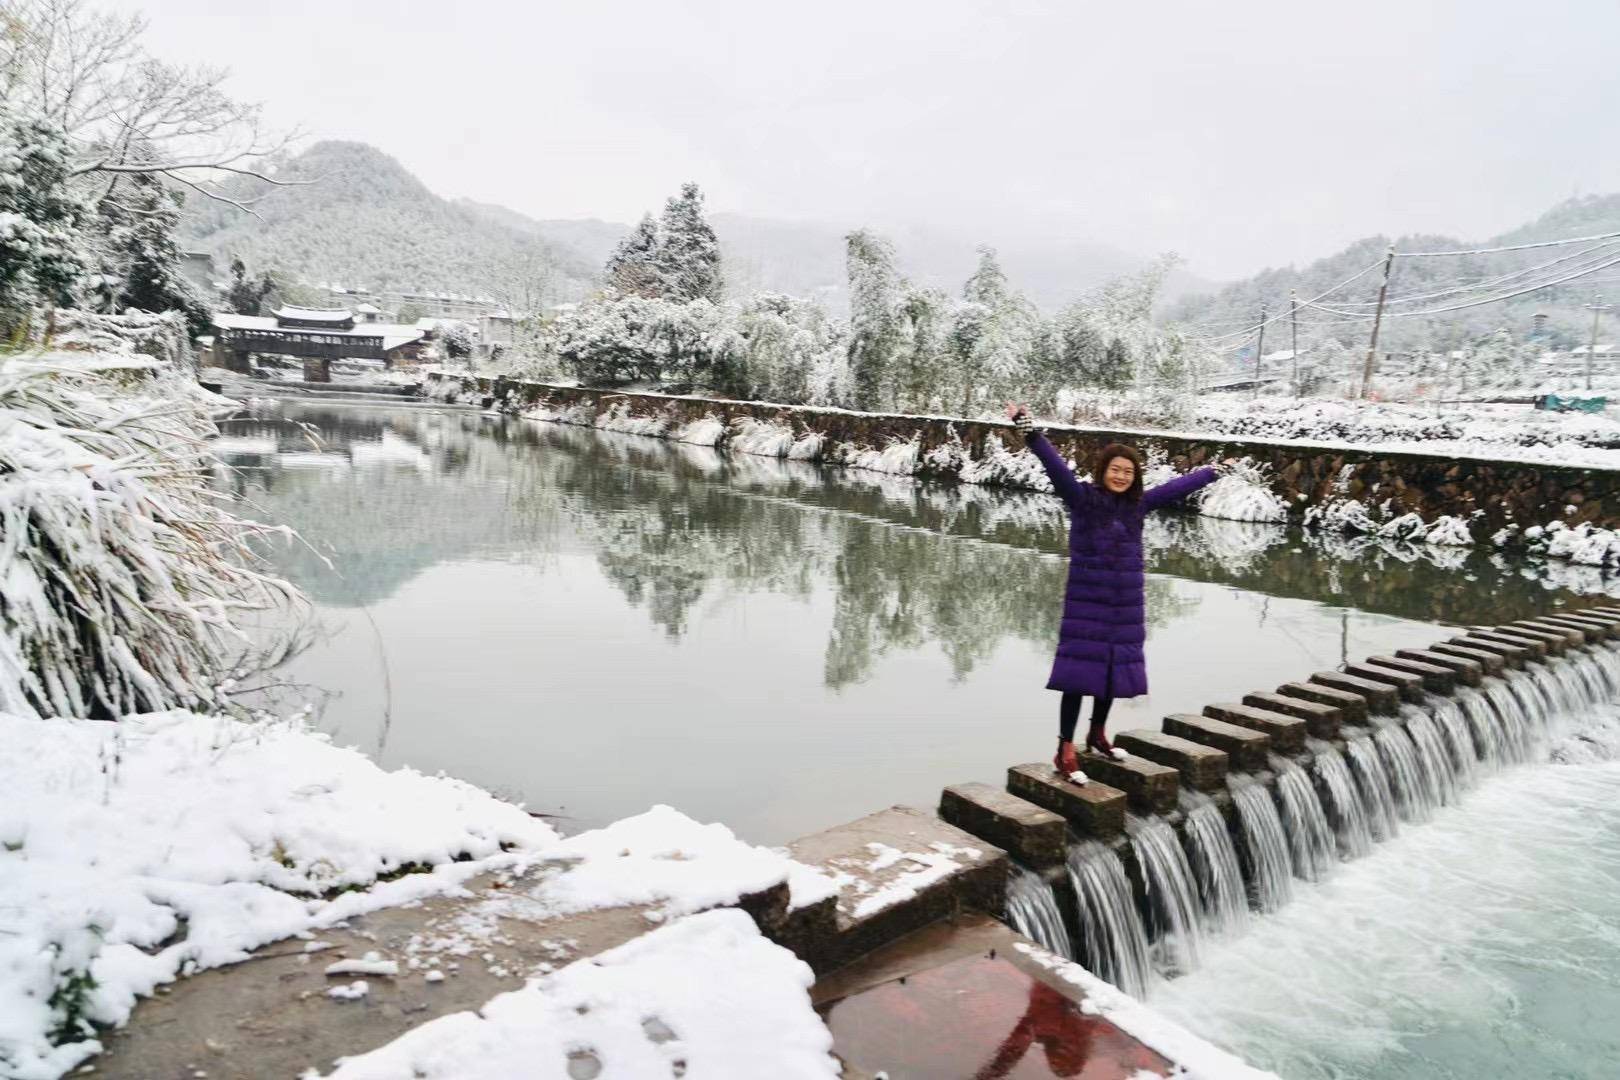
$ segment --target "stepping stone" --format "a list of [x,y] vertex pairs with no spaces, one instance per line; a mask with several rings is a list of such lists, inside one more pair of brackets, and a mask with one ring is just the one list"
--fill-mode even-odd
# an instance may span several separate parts
[[1106,842],[1120,835],[1124,829],[1127,800],[1125,792],[1094,780],[1079,786],[1059,776],[1050,763],[1031,763],[1010,767],[1007,776],[1007,790],[1014,795],[1063,817],[1078,834]]
[[1223,751],[1159,731],[1143,729],[1120,733],[1113,741],[1135,755],[1172,768],[1179,773],[1184,784],[1197,790],[1211,791],[1224,789],[1229,766],[1229,756]]
[[1588,639],[1592,641],[1599,641],[1620,637],[1620,620],[1610,621],[1578,615],[1548,615],[1537,621],[1559,625],[1575,627],[1589,632]]
[[1368,714],[1393,715],[1397,710],[1400,699],[1400,691],[1388,682],[1371,680],[1344,672],[1324,671],[1313,674],[1309,681],[1315,684],[1358,695],[1365,699]]
[[1154,762],[1132,757],[1123,761],[1094,754],[1081,754],[1080,767],[1088,776],[1125,792],[1131,807],[1143,813],[1169,813],[1176,808],[1179,786],[1178,774],[1175,769]]
[[1284,684],[1278,688],[1278,695],[1333,707],[1340,711],[1342,724],[1363,725],[1368,723],[1369,709],[1367,699],[1357,694],[1337,689],[1319,683],[1293,682]]
[[1404,673],[1419,676],[1426,691],[1448,695],[1452,693],[1457,681],[1456,674],[1449,666],[1434,664],[1388,655],[1377,655],[1368,658],[1367,663]]
[[1595,630],[1589,634],[1586,628],[1569,626],[1543,619],[1518,620],[1510,625],[1533,631],[1548,633],[1565,637],[1568,647],[1578,647],[1590,640],[1595,640],[1600,636]]
[[1546,647],[1546,653],[1550,656],[1561,656],[1570,644],[1566,635],[1544,630],[1535,630],[1520,626],[1508,624],[1490,628],[1495,633],[1512,637],[1543,642]]
[[1422,676],[1382,666],[1363,663],[1351,663],[1345,665],[1345,673],[1363,679],[1387,684],[1396,688],[1401,698],[1412,703],[1421,703],[1425,693],[1424,681]]
[[1281,693],[1256,692],[1244,695],[1243,704],[1271,712],[1296,717],[1305,721],[1308,734],[1314,738],[1331,740],[1339,737],[1343,714],[1341,707]]
[[1272,749],[1282,754],[1294,754],[1303,750],[1307,728],[1306,721],[1292,715],[1267,710],[1248,705],[1227,703],[1207,705],[1203,711],[1206,716],[1242,727],[1262,732],[1270,736]]
[[1484,676],[1484,665],[1480,660],[1423,649],[1400,649],[1395,653],[1398,658],[1448,670],[1453,674],[1455,680],[1469,686],[1479,686]]
[[1229,756],[1229,770],[1233,772],[1259,772],[1266,768],[1271,741],[1270,736],[1264,733],[1208,717],[1191,714],[1172,714],[1163,720],[1165,733],[1224,751]]
[[1503,659],[1505,666],[1511,668],[1522,668],[1527,661],[1536,655],[1536,646],[1525,642],[1497,638],[1486,634],[1480,633],[1449,639],[1448,644],[1488,652]]
[[938,812],[941,819],[1004,850],[1026,865],[1038,869],[1063,863],[1067,855],[1066,822],[1060,815],[1017,796],[983,783],[973,782],[950,786],[943,790]]
[[970,909],[998,915],[1004,910],[1008,860],[1005,852],[923,810],[898,805],[789,843],[789,857],[837,879],[836,936],[803,958],[816,971],[827,971],[939,919]]
[[1536,637],[1526,633],[1511,633],[1498,628],[1481,628],[1470,632],[1470,637],[1503,644],[1517,646],[1526,652],[1526,659],[1542,660],[1552,653],[1556,645],[1551,639]]
[[1491,676],[1500,674],[1507,665],[1507,660],[1501,653],[1491,652],[1484,649],[1455,644],[1448,642],[1441,642],[1430,646],[1427,650],[1409,650],[1413,652],[1424,652],[1438,656],[1446,656],[1475,663],[1480,666],[1484,675]]

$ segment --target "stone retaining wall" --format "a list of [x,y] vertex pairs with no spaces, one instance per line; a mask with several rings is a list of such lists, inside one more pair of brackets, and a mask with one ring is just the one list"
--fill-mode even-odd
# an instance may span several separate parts
[[[1050,427],[1047,435],[1059,450],[1084,468],[1095,452],[1108,442],[1122,441],[1161,449],[1172,466],[1183,471],[1226,456],[1247,456],[1272,469],[1275,490],[1286,499],[1293,516],[1335,497],[1334,487],[1343,474],[1347,496],[1370,505],[1388,500],[1392,513],[1416,512],[1427,521],[1443,515],[1480,515],[1474,533],[1481,538],[1510,522],[1526,527],[1560,519],[1572,525],[1587,522],[1606,528],[1620,528],[1620,471],[1346,447],[1077,427]],[[892,440],[920,442],[919,462],[932,450],[957,438],[978,457],[987,438],[994,434],[1011,447],[1011,428],[1004,423],[877,413],[561,386],[499,378],[462,376],[430,372],[430,387],[453,379],[495,398],[506,397],[524,407],[543,400],[558,406],[588,402],[599,411],[623,401],[635,415],[667,414],[679,424],[712,415],[726,422],[743,416],[790,425],[798,433],[812,431],[838,442],[882,448]],[[917,475],[929,476],[926,463]]]

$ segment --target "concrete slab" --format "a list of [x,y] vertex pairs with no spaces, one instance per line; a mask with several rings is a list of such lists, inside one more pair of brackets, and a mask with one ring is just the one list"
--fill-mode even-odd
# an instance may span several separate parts
[[896,806],[792,842],[788,847],[791,858],[835,877],[841,884],[836,900],[837,936],[800,957],[819,972],[831,969],[932,922],[970,909],[998,915],[1003,911],[1008,862],[1005,852],[925,811],[910,807]]
[[1395,688],[1403,700],[1413,703],[1421,703],[1426,692],[1422,676],[1396,670],[1384,666],[1361,663],[1349,663],[1344,666],[1344,673],[1362,679],[1386,684]]
[[1515,641],[1532,643],[1540,646],[1542,651],[1537,655],[1540,657],[1561,655],[1566,648],[1566,641],[1562,636],[1527,630],[1521,627],[1505,626],[1479,628],[1475,633],[1484,636],[1491,636],[1511,642]]
[[1620,637],[1620,619],[1608,620],[1573,614],[1568,615],[1555,614],[1542,617],[1538,621],[1575,627],[1588,631],[1588,639],[1592,641],[1612,640]]
[[1484,634],[1471,634],[1448,639],[1447,644],[1454,645],[1491,653],[1502,658],[1506,668],[1522,668],[1527,661],[1536,658],[1535,646],[1524,642],[1500,639]]
[[966,918],[929,927],[817,983],[811,995],[834,1037],[834,1051],[845,1064],[845,1077],[887,1077],[897,1080],[943,1077],[1085,1078],[1089,1080],[1122,1080],[1141,1075],[1170,1075],[1175,1064],[1085,1007],[1083,991],[1058,977],[1023,950],[1037,946],[994,921]]
[[1343,708],[1281,693],[1255,692],[1244,696],[1243,704],[1275,713],[1297,717],[1305,722],[1308,734],[1314,738],[1331,740],[1339,737],[1343,714]]
[[1290,714],[1272,711],[1248,705],[1231,703],[1219,703],[1205,706],[1204,715],[1214,719],[1265,733],[1270,737],[1272,750],[1284,754],[1295,754],[1303,750],[1307,729],[1306,721]]
[[1079,786],[1058,775],[1050,764],[1031,763],[1009,767],[1006,786],[1012,794],[1061,815],[1079,835],[1107,842],[1120,835],[1124,827],[1127,799],[1125,792],[1094,780]]
[[1389,668],[1396,671],[1418,676],[1422,681],[1423,688],[1429,692],[1449,695],[1454,691],[1457,681],[1456,673],[1447,665],[1433,664],[1402,657],[1382,654],[1369,657],[1366,664]]
[[1179,776],[1175,769],[1136,757],[1120,760],[1089,753],[1081,756],[1081,769],[1090,777],[1125,792],[1132,808],[1144,813],[1169,813],[1175,809],[1179,790]]
[[1278,694],[1289,697],[1331,706],[1338,709],[1341,715],[1341,724],[1367,725],[1369,716],[1369,706],[1366,698],[1358,694],[1311,682],[1292,682],[1278,687]]
[[1395,654],[1398,658],[1444,668],[1451,671],[1456,681],[1469,686],[1478,686],[1482,682],[1485,671],[1483,663],[1478,659],[1459,656],[1423,649],[1398,649]]
[[1024,864],[1038,869],[1063,863],[1067,852],[1067,829],[1065,819],[1058,814],[1010,793],[982,783],[974,782],[948,786],[942,793],[938,813],[943,820],[1004,850]]
[[1224,751],[1162,732],[1143,729],[1118,733],[1113,741],[1135,755],[1174,769],[1180,774],[1182,785],[1204,791],[1224,790],[1229,767],[1229,757]]
[[1580,647],[1588,640],[1584,630],[1555,624],[1547,624],[1537,620],[1527,619],[1515,621],[1507,626],[1514,628],[1518,628],[1563,639],[1566,648]]
[[1271,745],[1270,736],[1264,733],[1211,718],[1190,714],[1172,714],[1164,719],[1163,726],[1166,733],[1221,750],[1229,756],[1229,770],[1236,772],[1259,772],[1267,767],[1266,759]]
[[1381,681],[1374,681],[1343,672],[1323,671],[1312,675],[1309,682],[1336,690],[1359,695],[1365,700],[1369,714],[1392,715],[1397,711],[1401,693],[1394,685]]
[[[623,944],[660,924],[647,919],[648,907],[625,907],[545,919],[516,895],[524,882],[491,875],[470,881],[471,898],[437,898],[409,907],[389,908],[352,919],[347,927],[325,930],[313,941],[290,938],[255,951],[248,961],[186,977],[139,1002],[127,1026],[104,1035],[105,1052],[94,1060],[96,1075],[145,1080],[171,1080],[203,1073],[217,1077],[298,1076],[310,1068],[329,1069],[338,1057],[367,1052],[436,1017],[480,1007],[497,994],[520,988],[527,978]],[[338,960],[360,960],[370,952],[399,965],[397,976],[326,976],[325,968]],[[787,909],[786,885],[746,900],[757,920],[779,923]],[[364,977],[369,993],[362,1000],[340,1002],[326,996],[328,989]],[[442,972],[442,981],[428,982],[428,971]]]
[[1425,651],[1473,661],[1481,665],[1484,675],[1488,676],[1499,675],[1508,665],[1507,658],[1501,653],[1491,652],[1481,648],[1454,644],[1450,642],[1440,642],[1432,645]]

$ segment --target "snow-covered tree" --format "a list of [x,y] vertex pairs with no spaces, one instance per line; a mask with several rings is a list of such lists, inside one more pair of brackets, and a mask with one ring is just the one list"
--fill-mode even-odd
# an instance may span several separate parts
[[940,290],[910,287],[901,300],[899,311],[902,330],[899,340],[891,382],[895,406],[906,410],[928,411],[944,407],[945,376],[948,363],[948,343],[953,304],[950,297]]
[[68,303],[88,266],[80,230],[87,209],[70,184],[69,146],[59,125],[0,110],[0,331],[28,322],[32,310],[38,306]]
[[449,360],[468,361],[473,354],[475,341],[472,327],[465,322],[457,320],[448,320],[441,324],[439,334],[445,356]]
[[735,393],[752,398],[789,403],[807,403],[815,396],[816,373],[834,367],[831,356],[841,356],[848,347],[843,330],[818,303],[774,293],[760,293],[746,300],[726,321],[715,369],[731,383]]
[[849,362],[854,383],[854,401],[857,408],[875,410],[886,405],[895,355],[901,339],[900,304],[906,288],[895,266],[892,243],[868,231],[860,230],[846,236],[846,256],[851,316]]
[[1035,346],[1039,325],[1039,317],[1033,305],[1011,288],[992,247],[980,247],[978,266],[964,285],[964,310],[979,308],[968,321],[973,324],[972,334],[964,333],[963,340],[969,352],[962,358],[975,379],[975,396],[982,392],[992,404],[1010,396],[1026,396],[1028,363]]
[[174,310],[182,312],[193,337],[209,332],[212,322],[212,308],[181,271],[181,251],[175,235],[180,215],[181,195],[168,189],[156,174],[136,173],[119,179],[100,200],[97,208],[113,227],[103,236],[103,276],[116,275],[120,280],[116,303],[117,309],[133,308],[155,313]]
[[267,273],[256,283],[248,280],[246,265],[240,257],[233,257],[230,266],[232,280],[226,295],[226,303],[231,310],[238,314],[257,316],[262,314],[265,297],[276,289],[275,283]]
[[657,223],[650,213],[644,215],[640,222],[619,244],[610,257],[604,269],[604,283],[625,296],[657,297],[665,294],[662,274],[657,263],[660,239]]
[[[671,300],[688,301],[703,299],[717,304],[724,294],[718,238],[703,213],[703,197],[696,183],[685,183],[679,195],[668,199],[657,229],[657,243],[652,262],[658,273],[661,295]],[[640,237],[646,224],[645,220],[632,237]]]

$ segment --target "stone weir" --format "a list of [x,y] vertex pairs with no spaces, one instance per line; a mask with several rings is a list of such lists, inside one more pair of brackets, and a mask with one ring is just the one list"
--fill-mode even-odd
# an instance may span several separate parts
[[[1157,448],[1181,472],[1227,456],[1246,456],[1271,469],[1274,489],[1294,515],[1342,496],[1431,520],[1444,515],[1475,515],[1489,532],[1509,523],[1538,524],[1553,521],[1620,528],[1620,475],[1617,471],[1378,449],[1139,430],[1054,426],[1045,429],[1053,444],[1074,462],[1087,462],[1106,443],[1119,441]],[[623,408],[629,415],[667,420],[667,429],[711,416],[727,424],[744,417],[781,426],[795,433],[821,435],[824,447],[881,448],[916,442],[916,476],[957,479],[963,453],[979,461],[993,454],[992,436],[1010,445],[1009,426],[1001,423],[939,417],[853,412],[847,410],[563,386],[538,382],[429,372],[427,393],[442,400],[457,396],[520,411],[542,405],[561,411],[584,405],[590,414],[569,416],[569,422],[589,423],[608,409]]]
[[[1119,759],[1082,755],[1083,783],[1060,777],[1047,762],[1011,766],[1004,791],[977,782],[945,788],[938,811],[944,820],[1007,853],[1012,865],[1003,919],[1131,993],[1197,966],[1203,941],[1238,930],[1244,920],[1289,902],[1295,880],[1313,880],[1455,800],[1491,769],[1537,759],[1564,720],[1620,694],[1620,610],[1619,606],[1572,610],[1500,626],[1471,628],[1424,648],[1401,649],[1188,713],[1166,716],[1158,729],[1119,732],[1114,742],[1129,755]],[[1116,881],[1119,903],[1109,902],[1108,881]]]

